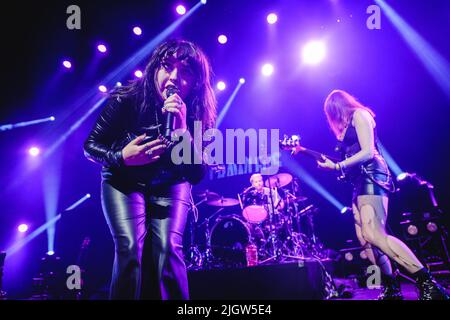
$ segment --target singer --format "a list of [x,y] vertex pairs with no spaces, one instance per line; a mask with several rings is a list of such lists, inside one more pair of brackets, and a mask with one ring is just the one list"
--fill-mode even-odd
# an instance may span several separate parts
[[191,206],[191,186],[201,180],[205,172],[203,164],[196,165],[192,164],[175,165],[170,156],[170,137],[175,129],[179,132],[192,132],[194,121],[201,121],[203,132],[214,126],[216,114],[216,100],[211,84],[211,67],[203,51],[195,44],[185,40],[169,40],[155,49],[145,70],[143,77],[113,91],[84,144],[86,158],[102,165],[101,198],[103,211],[114,242],[115,254],[110,291],[110,299],[171,299],[184,300],[189,299],[187,274],[183,256],[182,240],[188,213]]

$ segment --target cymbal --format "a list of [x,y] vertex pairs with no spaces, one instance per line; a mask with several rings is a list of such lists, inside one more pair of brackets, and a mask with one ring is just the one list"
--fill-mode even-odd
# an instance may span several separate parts
[[239,204],[239,202],[237,199],[229,198],[218,198],[220,199],[216,199],[205,202],[209,205],[214,206],[225,207],[230,206],[234,206]]
[[287,198],[288,198],[292,201],[297,202],[306,201],[308,198],[304,196],[295,196],[290,193],[287,194]]
[[216,200],[220,199],[220,195],[214,192],[212,192],[208,190],[204,190],[199,192],[195,195],[201,198],[206,199],[208,201],[212,200]]
[[[292,182],[293,176],[288,173],[281,173],[279,174],[278,174],[268,178],[265,183],[266,188],[267,187],[271,186],[280,188],[285,186]],[[269,183],[270,180],[270,185]]]

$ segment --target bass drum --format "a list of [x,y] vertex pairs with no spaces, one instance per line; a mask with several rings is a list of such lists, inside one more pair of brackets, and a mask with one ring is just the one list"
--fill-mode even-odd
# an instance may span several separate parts
[[266,241],[263,229],[256,225],[248,223],[238,215],[230,215],[217,218],[210,232],[212,256],[217,264],[223,267],[241,267],[247,265],[246,255],[245,250],[247,245],[251,243],[256,245],[259,249]]

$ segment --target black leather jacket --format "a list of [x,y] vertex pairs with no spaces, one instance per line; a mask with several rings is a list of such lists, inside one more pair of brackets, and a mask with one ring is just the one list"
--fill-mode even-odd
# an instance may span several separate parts
[[171,159],[171,149],[167,150],[158,161],[151,164],[140,166],[125,166],[122,155],[122,148],[135,137],[143,133],[144,128],[157,126],[155,112],[159,112],[159,119],[164,119],[159,109],[148,110],[144,115],[139,116],[137,100],[131,97],[123,98],[111,97],[107,102],[84,144],[84,153],[88,159],[102,165],[102,178],[121,183],[138,183],[147,185],[172,184],[187,181],[193,184],[198,183],[206,173],[206,166],[202,164],[187,164],[175,165]]

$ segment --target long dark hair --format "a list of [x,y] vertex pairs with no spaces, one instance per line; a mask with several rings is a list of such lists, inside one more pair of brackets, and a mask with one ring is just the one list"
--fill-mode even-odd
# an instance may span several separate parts
[[194,72],[194,85],[192,91],[186,99],[188,121],[202,121],[202,131],[214,127],[216,118],[216,98],[211,83],[212,70],[208,59],[202,50],[195,44],[189,41],[180,39],[173,39],[160,44],[154,51],[145,69],[143,76],[139,79],[130,82],[128,85],[117,88],[112,94],[113,97],[128,97],[132,96],[137,99],[139,112],[143,113],[153,108],[159,104],[157,89],[155,85],[155,78],[156,72],[166,58],[176,54],[177,60],[185,60]]

